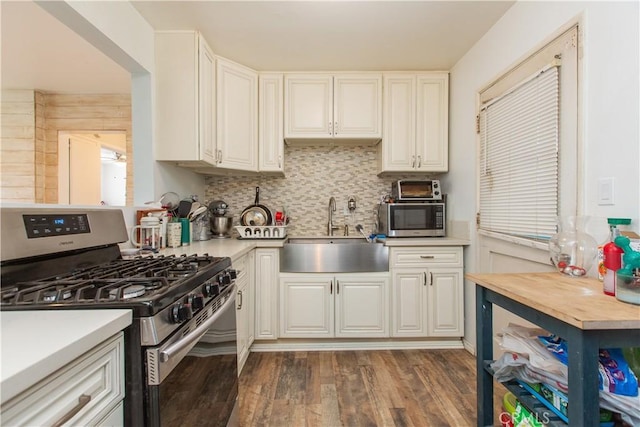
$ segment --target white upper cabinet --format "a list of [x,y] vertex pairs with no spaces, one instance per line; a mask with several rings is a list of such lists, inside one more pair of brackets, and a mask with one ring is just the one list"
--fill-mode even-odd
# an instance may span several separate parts
[[215,62],[213,54],[203,38],[195,31],[162,31],[156,33],[156,70],[155,74],[156,90],[156,104],[157,118],[155,156],[156,160],[176,161],[195,166],[211,166],[215,164]]
[[285,74],[284,138],[289,142],[301,140],[329,140],[342,139],[346,140],[378,142],[382,136],[381,128],[382,118],[382,75],[373,74]]
[[398,73],[384,75],[384,100],[383,117],[384,134],[379,148],[380,160],[380,172],[446,172],[448,168],[448,73],[426,73],[416,74]]
[[276,172],[282,174],[284,173],[284,133],[283,126],[284,114],[284,104],[283,73],[262,73],[259,75],[258,116],[259,117],[258,156],[259,161],[258,168],[259,172]]
[[249,171],[258,171],[258,77],[256,72],[248,68],[218,56],[216,60],[217,68],[217,152],[218,167],[229,169]]

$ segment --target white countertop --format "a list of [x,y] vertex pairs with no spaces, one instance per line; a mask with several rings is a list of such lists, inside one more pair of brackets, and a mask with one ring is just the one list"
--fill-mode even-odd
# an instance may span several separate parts
[[[214,239],[203,241],[194,241],[190,245],[173,248],[162,249],[158,254],[163,255],[199,254],[198,255],[208,254],[215,257],[230,257],[233,262],[253,249],[259,247],[272,247],[279,248],[283,246],[287,239],[257,239],[253,240],[247,239],[228,238],[226,239]],[[471,244],[468,239],[452,237],[435,237],[431,238],[389,238],[385,239],[384,244],[389,247],[400,246],[462,246]],[[319,237],[321,236],[293,236],[295,237],[308,238]],[[357,235],[350,238],[359,239]]]
[[230,257],[233,262],[253,249],[259,247],[273,247],[277,248],[282,247],[286,239],[243,240],[234,238],[229,238],[225,239],[212,239],[204,241],[193,241],[190,245],[173,248],[167,248],[159,251],[159,255],[167,255],[196,254],[201,255],[206,254],[216,257]]
[[111,309],[107,310],[53,310],[7,311],[0,312],[1,345],[0,358],[0,402],[4,403],[85,353],[94,347],[130,325],[132,321],[132,314],[130,310]]

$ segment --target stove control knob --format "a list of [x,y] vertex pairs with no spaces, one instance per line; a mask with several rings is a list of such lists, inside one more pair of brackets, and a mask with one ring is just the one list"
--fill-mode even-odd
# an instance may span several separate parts
[[228,272],[224,272],[217,277],[220,279],[218,279],[221,285],[229,285],[231,282],[231,277],[229,273]]
[[202,289],[203,293],[206,297],[215,297],[219,295],[220,291],[220,285],[214,281],[210,281],[204,284]]
[[187,302],[191,307],[193,312],[196,312],[200,310],[204,307],[204,296],[201,294],[191,294],[187,296]]
[[176,303],[172,308],[170,315],[170,321],[174,323],[181,323],[185,321],[189,320],[193,317],[193,313],[192,308],[190,304]]
[[235,280],[237,277],[237,271],[234,269],[229,269],[228,272],[231,279],[231,280]]

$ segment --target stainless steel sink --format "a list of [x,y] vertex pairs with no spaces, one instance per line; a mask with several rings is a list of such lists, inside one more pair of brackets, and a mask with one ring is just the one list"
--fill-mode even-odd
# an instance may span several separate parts
[[389,270],[389,249],[381,243],[368,243],[364,238],[356,237],[337,237],[318,237],[290,238],[284,244],[280,254],[280,272],[316,273],[341,273],[364,272],[380,272]]

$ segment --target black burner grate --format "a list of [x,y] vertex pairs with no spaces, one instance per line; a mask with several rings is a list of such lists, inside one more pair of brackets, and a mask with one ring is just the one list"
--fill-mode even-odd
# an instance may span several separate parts
[[19,282],[3,288],[0,292],[0,303],[3,308],[18,308],[63,306],[69,308],[81,306],[113,307],[118,306],[134,307],[140,305],[155,311],[197,289],[203,282],[230,265],[228,258],[217,258],[206,255],[143,257],[128,259],[119,259],[87,268],[76,268],[67,273],[33,281]]

